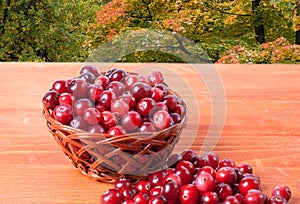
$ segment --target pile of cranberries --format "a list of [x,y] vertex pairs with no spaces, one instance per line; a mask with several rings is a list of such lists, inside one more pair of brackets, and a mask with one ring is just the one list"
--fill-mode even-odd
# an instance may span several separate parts
[[107,190],[101,195],[100,204],[284,204],[288,202],[291,197],[291,192],[288,186],[284,185],[276,186],[272,191],[270,197],[263,193],[260,187],[260,178],[254,174],[251,166],[247,164],[236,164],[233,160],[227,159],[219,160],[218,154],[211,152],[201,155],[196,155],[194,151],[190,150],[186,150],[179,154],[173,154],[168,160],[170,167],[164,170],[153,173],[146,179],[140,180],[134,184],[126,178],[119,178],[114,183],[114,188]]
[[84,65],[80,70],[80,74],[78,77],[66,80],[58,80],[53,83],[51,88],[44,96],[42,100],[45,107],[49,110],[53,118],[62,124],[93,133],[100,133],[112,135],[121,135],[136,132],[154,132],[162,130],[181,122],[185,114],[186,110],[180,98],[171,93],[168,87],[164,82],[163,74],[159,71],[155,71],[147,75],[139,75],[130,73],[118,68],[111,68],[104,73],[100,73],[97,68],[91,65]]

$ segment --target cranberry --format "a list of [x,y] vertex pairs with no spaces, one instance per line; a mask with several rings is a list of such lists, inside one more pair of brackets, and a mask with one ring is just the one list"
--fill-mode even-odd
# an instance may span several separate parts
[[133,84],[131,91],[131,93],[135,98],[138,101],[142,99],[142,98],[149,97],[151,92],[151,86],[150,86],[147,84],[140,82],[135,82],[137,83]]
[[220,183],[216,185],[215,191],[217,194],[220,200],[224,200],[227,196],[231,196],[233,193],[233,191],[230,185],[225,183]]
[[116,96],[114,92],[107,90],[103,91],[100,95],[99,102],[99,104],[103,106],[108,110],[110,109],[111,105],[111,104],[116,98]]
[[133,199],[136,194],[136,190],[130,186],[131,187],[124,187],[119,190],[119,191],[125,200],[129,200]]
[[164,92],[160,89],[156,87],[155,87],[151,89],[151,97],[155,102],[159,102],[163,100],[164,94]]
[[235,172],[234,168],[228,167],[223,167],[219,169],[218,169],[216,173],[216,182],[218,183],[222,183],[233,184],[237,179],[236,170]]
[[236,167],[236,165],[234,161],[230,159],[222,159],[219,163],[219,168],[226,167]]
[[92,108],[88,108],[84,111],[83,116],[83,118],[86,123],[90,125],[95,125],[101,122],[102,117],[100,111],[94,107],[90,107]]
[[191,184],[187,184],[183,186],[182,186],[180,190],[179,197],[179,199],[182,204],[198,204],[200,200],[200,193],[195,185]]
[[166,198],[162,195],[155,195],[157,196],[150,197],[149,204],[167,204],[168,202]]
[[236,166],[238,167],[237,168],[244,174],[247,173],[252,174],[253,172],[253,171],[252,167],[248,164],[240,164]]
[[256,189],[256,190],[260,188],[259,182],[256,178],[252,177],[246,177],[242,179],[239,184],[239,189],[240,193],[243,193],[241,194],[246,195],[249,190],[252,189]]
[[149,83],[152,87],[153,86],[157,84],[162,84],[164,80],[163,74],[159,71],[155,71],[153,72],[148,75]]
[[115,189],[120,190],[123,188],[129,188],[131,187],[131,183],[129,179],[125,178],[118,178],[113,184]]
[[118,70],[118,68],[111,67],[113,68],[109,68],[105,73],[105,77],[106,75],[107,77],[111,75],[114,71]]
[[106,88],[108,90],[114,93],[115,93],[115,94],[117,97],[123,94],[125,90],[125,87],[123,83],[116,81],[112,81],[114,82],[109,83]]
[[110,108],[112,113],[114,113],[120,116],[123,116],[129,112],[129,104],[123,101],[123,100],[118,99],[114,101],[111,104],[111,108]]
[[162,90],[164,94],[164,96],[169,95],[169,89],[167,85],[165,84],[164,84],[160,83],[162,84],[157,84],[153,87],[158,88]]
[[264,197],[263,193],[260,190],[252,189],[248,191],[244,198],[244,203],[247,204],[264,204]]
[[155,113],[154,114],[152,119],[153,121],[154,126],[159,130],[161,130],[165,129],[169,127],[171,123],[171,119],[170,115],[167,111],[161,110],[160,110]]
[[291,197],[291,191],[289,187],[285,185],[280,185],[278,186],[277,186],[273,189],[271,194],[272,196],[277,195],[284,197],[287,201],[289,201]]
[[121,194],[118,190],[114,189],[110,189],[106,191],[102,194],[102,195],[100,199],[100,203],[103,204],[122,204],[123,200],[123,198]]
[[234,194],[234,195],[240,203],[243,203],[244,196],[242,194],[238,193]]
[[69,85],[67,81],[65,80],[58,80],[54,82],[52,86],[52,90],[53,90],[59,93],[60,94],[64,93],[68,93],[70,91],[69,89]]
[[176,164],[176,169],[177,169],[183,166],[183,167],[187,168],[192,175],[195,174],[195,168],[193,164],[189,161],[185,160],[178,162],[177,166]]
[[148,204],[148,203],[150,199],[149,195],[147,194],[139,193],[135,195],[133,199],[136,203],[141,204]]
[[178,187],[180,188],[183,184],[181,177],[175,172],[173,173],[171,173],[165,176],[163,180],[163,184],[167,183],[168,181],[172,181],[177,183]]
[[80,69],[80,74],[86,73],[90,72],[88,73],[92,73],[95,77],[99,77],[98,76],[102,74],[100,73],[99,73],[98,69],[94,66],[90,64],[85,64],[87,65],[83,65]]
[[82,73],[78,78],[83,79],[87,84],[91,84],[94,83],[95,78],[96,78],[93,74],[89,72],[84,72],[86,73]]
[[181,179],[183,185],[185,184],[192,183],[193,179],[193,177],[190,171],[184,166],[180,166],[176,167],[175,175],[176,173]]
[[215,169],[218,167],[219,160],[218,155],[213,152],[208,152],[201,156],[198,156],[194,157],[192,161],[195,167],[200,167],[200,168],[204,166],[210,166]]
[[88,128],[88,124],[84,121],[82,117],[78,116],[75,116],[72,120],[69,125],[74,128],[83,130],[87,130]]
[[178,104],[177,103],[176,110],[175,109],[174,113],[178,113],[181,117],[182,119],[184,115],[185,115],[186,111],[186,110],[182,105]]
[[123,127],[118,125],[114,126],[113,126],[110,128],[109,129],[107,132],[107,134],[112,135],[124,135],[126,133]]
[[92,84],[92,86],[91,84],[88,88],[87,95],[90,100],[94,102],[96,102],[100,100],[100,96],[103,91],[103,90],[100,86]]
[[286,199],[283,197],[279,195],[273,195],[273,197],[272,195],[268,201],[268,204],[286,204],[288,203]]
[[155,172],[149,175],[148,179],[149,183],[150,181],[151,187],[152,188],[156,186],[162,186],[163,184],[163,180],[165,175],[164,175],[163,171],[157,171],[159,172]]
[[72,121],[73,117],[72,107],[70,105],[64,104],[60,104],[54,108],[53,113],[55,120],[56,120],[61,123],[67,125]]
[[84,98],[80,99],[74,102],[73,109],[76,115],[81,116],[82,116],[85,110],[93,106],[92,102],[88,99],[87,98]]
[[138,75],[138,81],[146,84],[149,84],[149,80],[148,76],[144,75]]
[[134,111],[130,111],[122,117],[122,119],[121,123],[125,130],[129,132],[132,132],[138,129],[138,128],[142,122],[142,119],[138,112]]
[[88,84],[82,79],[76,78],[71,81],[69,86],[70,90],[70,91],[75,98],[82,98],[86,95],[88,88]]
[[136,106],[136,99],[130,94],[125,94],[123,95],[118,97],[118,101],[119,100],[123,101],[129,105],[129,108],[134,109]]
[[139,127],[139,132],[156,132],[156,129],[154,125],[152,124],[154,123],[148,122],[142,122],[142,123]]
[[174,124],[177,124],[181,122],[181,116],[177,113],[170,113],[170,115],[173,122],[174,120]]
[[141,180],[137,182],[135,186],[135,188],[138,192],[143,193],[149,194],[149,192],[151,188],[151,183],[149,181],[145,180]]
[[197,175],[197,176],[195,180],[195,184],[198,189],[201,193],[208,191],[213,191],[215,187],[215,184],[214,179],[210,173],[204,172],[204,171]]
[[165,95],[163,102],[167,105],[169,112],[174,112],[176,110],[177,104],[178,101],[176,96],[172,95],[167,95],[166,97]]
[[109,74],[108,78],[109,76],[110,81],[121,81],[125,78],[126,74],[127,73],[123,70],[117,69],[114,71],[110,74]]
[[239,183],[244,177],[243,173],[242,172],[242,171],[237,168],[234,168],[235,171],[237,176],[236,183]]
[[134,83],[138,82],[138,76],[136,75],[130,75],[126,76],[123,83],[124,83],[125,89],[126,90],[131,90],[132,87]]
[[106,76],[101,75],[99,76],[94,80],[94,84],[100,87],[104,90],[105,90],[110,81],[108,77]]
[[201,197],[201,203],[204,204],[219,204],[219,199],[216,193],[215,192],[207,191],[209,192],[204,192]]
[[240,203],[236,197],[234,196],[229,196],[225,198],[222,202],[222,204],[240,204]]
[[103,127],[108,129],[116,125],[116,121],[113,114],[109,111],[104,111],[100,114],[102,115],[101,123]]
[[161,186],[155,186],[153,187],[152,187],[149,193],[149,196],[152,197],[156,196],[157,195],[161,195],[163,191],[163,187]]
[[42,101],[44,106],[49,109],[53,110],[59,103],[59,95],[57,91],[51,90],[47,92],[43,97]]
[[200,168],[198,172],[199,175],[202,171],[204,171],[212,175],[214,179],[216,177],[216,173],[215,169],[214,169],[210,166],[203,166],[205,167]]
[[150,111],[156,104],[156,103],[153,99],[149,98],[145,98],[141,99],[138,103],[136,108],[140,115],[145,117],[149,115]]
[[180,190],[180,188],[177,182],[176,182],[172,180],[168,180],[163,186],[163,194],[161,195],[165,196],[165,197],[168,201],[168,203],[174,203],[174,204],[178,203],[178,198]]
[[67,104],[72,106],[74,99],[73,95],[70,93],[62,93],[59,97],[59,104]]
[[93,125],[89,126],[88,131],[88,132],[93,133],[98,133],[102,134],[105,133],[105,130],[101,125],[97,124],[95,125]]

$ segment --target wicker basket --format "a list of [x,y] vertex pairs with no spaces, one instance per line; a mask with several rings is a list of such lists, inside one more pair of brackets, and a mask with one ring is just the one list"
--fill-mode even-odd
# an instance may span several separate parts
[[169,157],[179,139],[182,130],[186,124],[187,116],[187,107],[183,101],[186,111],[182,121],[164,130],[153,133],[133,133],[124,135],[112,136],[107,134],[91,133],[64,125],[54,119],[51,115],[51,110],[44,107],[43,112],[43,117],[45,118],[48,129],[53,136],[55,140],[72,163],[73,167],[77,168],[84,174],[93,179],[109,183],[113,182],[118,178],[125,177],[134,180],[142,179],[151,173],[165,168],[167,158]]

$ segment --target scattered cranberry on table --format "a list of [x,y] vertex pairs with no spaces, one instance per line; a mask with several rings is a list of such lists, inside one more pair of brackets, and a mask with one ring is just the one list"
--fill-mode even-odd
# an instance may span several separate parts
[[[114,188],[106,190],[100,197],[100,204],[138,204],[142,203],[159,204],[287,204],[291,197],[291,191],[289,187],[285,185],[276,186],[269,196],[262,191],[259,177],[253,173],[252,167],[248,164],[237,164],[232,160],[228,159],[224,159],[220,161],[218,155],[213,152],[209,152],[202,155],[196,155],[194,151],[189,149],[182,152],[181,154],[177,153],[170,156],[167,163],[172,165],[164,170],[152,173],[145,179],[140,180],[135,184],[128,179],[124,178],[117,179],[114,183]],[[188,174],[192,179],[187,183],[183,183],[187,180]]]

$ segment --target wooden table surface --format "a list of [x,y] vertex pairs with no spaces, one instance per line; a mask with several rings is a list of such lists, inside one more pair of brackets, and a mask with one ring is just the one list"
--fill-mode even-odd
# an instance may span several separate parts
[[[190,147],[199,154],[203,151],[212,150],[219,154],[219,158],[229,158],[234,160],[238,163],[248,163],[254,167],[254,173],[261,177],[262,190],[269,195],[272,188],[280,184],[286,184],[291,188],[293,195],[289,203],[300,204],[300,65],[200,65],[204,67],[211,67],[216,70],[223,84],[226,100],[222,102],[222,92],[218,93],[221,97],[213,99],[215,103],[220,105],[219,109],[213,109],[210,86],[218,81],[203,78],[187,65],[173,64],[117,64],[113,65],[128,70],[149,71],[146,67],[158,67],[164,72],[168,73],[166,77],[167,83],[183,97],[193,109],[190,113],[188,124],[175,151],[179,151]],[[99,197],[104,190],[113,186],[92,180],[73,168],[68,160],[47,130],[45,122],[42,117],[42,107],[41,98],[55,80],[71,78],[77,75],[82,64],[78,63],[0,63],[0,197],[0,203],[20,203],[24,204],[49,203],[68,203],[72,204],[81,203],[99,203]],[[213,114],[221,114],[226,110],[226,120],[220,120],[216,126],[224,124],[223,132],[218,139],[208,138],[208,145],[202,147],[211,125]],[[182,80],[177,82],[175,76]],[[220,89],[220,83],[215,86]]]

